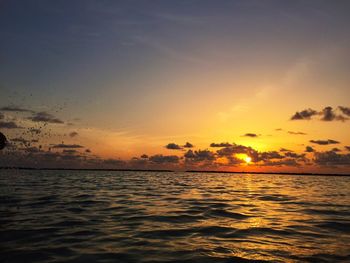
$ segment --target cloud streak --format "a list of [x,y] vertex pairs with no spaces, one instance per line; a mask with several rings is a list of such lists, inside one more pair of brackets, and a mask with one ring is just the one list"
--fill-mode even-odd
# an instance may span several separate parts
[[54,116],[53,115],[46,112],[37,112],[39,113],[34,113],[33,116],[29,117],[28,119],[34,122],[41,122],[57,124],[63,124],[64,122],[60,119]]
[[0,121],[0,128],[9,129],[21,129],[24,128],[20,126],[15,123],[16,122],[10,121]]
[[256,138],[260,136],[254,133],[247,133],[242,136],[245,137]]
[[327,140],[310,140],[310,142],[315,144],[322,145],[338,144],[341,143],[335,140],[329,139]]
[[15,112],[24,112],[33,113],[33,111],[28,109],[23,108],[15,106],[4,106],[6,107],[2,107],[1,106],[0,111]]
[[298,132],[288,131],[289,134],[294,135],[308,135],[306,133],[302,132]]
[[55,145],[54,145],[50,148],[57,149],[62,149],[73,148],[75,149],[79,148],[83,148],[85,147],[77,144],[57,144]]
[[210,147],[216,148],[215,147],[219,148],[224,147],[229,147],[233,145],[227,142],[223,142],[221,143],[212,143],[211,142]]

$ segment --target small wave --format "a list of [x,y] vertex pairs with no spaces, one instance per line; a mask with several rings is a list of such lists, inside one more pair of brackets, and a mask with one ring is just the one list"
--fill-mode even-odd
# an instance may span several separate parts
[[279,195],[266,195],[268,196],[263,196],[258,198],[259,200],[266,201],[270,201],[285,202],[295,200],[295,198],[289,196]]
[[303,212],[311,214],[315,214],[330,215],[346,216],[350,216],[350,211],[331,210],[317,209],[304,209]]
[[249,216],[244,214],[232,212],[221,209],[211,209],[205,213],[205,215],[213,217],[225,217],[235,219],[245,219],[249,217],[251,216]]
[[[8,175],[0,174],[0,244],[1,248],[0,262],[140,262],[209,262],[301,262],[349,262],[350,226],[350,187],[348,179],[340,177],[332,182],[314,177],[302,177],[302,187],[296,190],[301,178],[286,175],[248,176],[221,174],[196,174],[195,178],[182,173],[105,172],[73,173],[62,171],[51,171],[47,177],[46,172],[24,171],[19,181],[8,171]],[[13,186],[10,190],[5,186],[9,183]]]
[[350,233],[350,223],[346,223],[336,222],[332,221],[334,222],[327,222],[315,225],[318,226],[316,227],[330,229],[342,232]]

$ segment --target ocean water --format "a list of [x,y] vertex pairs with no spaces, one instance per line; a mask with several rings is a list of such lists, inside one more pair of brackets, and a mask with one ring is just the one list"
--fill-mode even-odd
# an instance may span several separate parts
[[65,171],[0,171],[0,262],[271,262],[350,262],[350,177],[229,174],[191,173]]

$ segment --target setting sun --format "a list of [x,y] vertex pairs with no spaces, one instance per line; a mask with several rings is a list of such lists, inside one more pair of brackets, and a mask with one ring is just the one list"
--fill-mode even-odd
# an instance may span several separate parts
[[251,163],[252,159],[249,155],[245,154],[235,154],[235,157],[243,161],[247,164]]

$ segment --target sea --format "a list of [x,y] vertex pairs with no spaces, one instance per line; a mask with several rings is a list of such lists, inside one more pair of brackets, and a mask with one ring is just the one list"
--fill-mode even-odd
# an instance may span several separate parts
[[98,171],[60,171],[0,170],[0,262],[202,262],[350,262],[350,177],[252,174],[166,172]]

